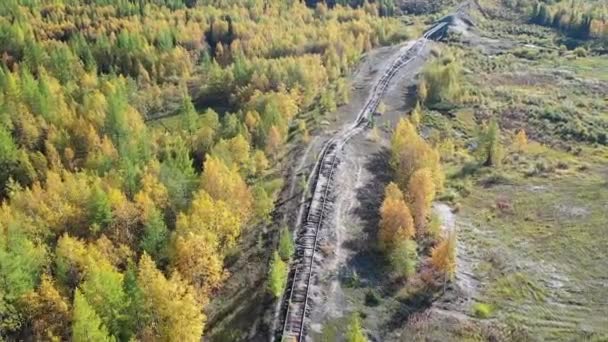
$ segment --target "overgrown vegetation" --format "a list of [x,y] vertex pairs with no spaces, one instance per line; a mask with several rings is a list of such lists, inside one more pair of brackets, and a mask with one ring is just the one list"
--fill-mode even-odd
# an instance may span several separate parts
[[[496,6],[476,17],[476,24],[499,43],[452,35],[449,42],[462,62],[464,72],[460,85],[465,95],[449,106],[423,108],[421,124],[430,141],[439,148],[446,175],[445,190],[439,197],[449,203],[457,214],[458,238],[464,240],[464,262],[469,262],[474,278],[463,277],[462,286],[475,294],[471,297],[477,302],[466,306],[456,305],[457,309],[479,319],[492,318],[492,323],[469,320],[452,331],[443,329],[445,321],[434,317],[412,322],[412,330],[420,329],[426,332],[419,336],[440,336],[445,339],[466,339],[470,334],[504,336],[509,340],[536,338],[562,340],[603,339],[608,334],[602,323],[590,317],[606,314],[606,309],[593,303],[607,292],[594,285],[605,266],[595,266],[592,246],[603,243],[605,211],[601,202],[607,194],[605,180],[607,152],[603,135],[608,118],[604,99],[607,88],[603,63],[603,48],[597,45],[601,36],[580,37],[571,45],[573,33],[566,25],[559,32],[522,22],[521,17],[497,16],[499,9],[512,13],[499,5],[508,1],[479,1]],[[600,2],[546,2],[548,8],[570,10],[577,16],[585,16],[581,6],[604,5]],[[439,244],[431,254],[445,256],[444,245]],[[525,5],[526,1],[510,1]],[[437,335],[432,331],[441,326]]]
[[440,57],[435,59],[426,66],[423,72],[422,78],[418,86],[418,98],[420,102],[430,107],[436,107],[440,108],[454,103],[460,100],[463,95],[461,75],[462,73],[460,63],[454,55],[448,51],[444,51]]

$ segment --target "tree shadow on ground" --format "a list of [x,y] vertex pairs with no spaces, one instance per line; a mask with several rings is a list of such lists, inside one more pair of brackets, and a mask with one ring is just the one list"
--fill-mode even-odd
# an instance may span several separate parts
[[354,210],[354,214],[362,220],[364,227],[364,231],[367,236],[367,241],[375,241],[380,218],[379,211],[383,198],[384,190],[385,186],[391,181],[392,177],[391,169],[389,164],[390,156],[390,152],[387,148],[383,148],[379,151],[371,156],[364,166],[371,175],[371,179],[362,187],[358,188],[356,194],[358,202],[361,205]]
[[390,153],[388,149],[382,148],[381,150],[371,155],[364,167],[372,175],[365,185],[356,190],[356,195],[359,206],[353,210],[353,214],[361,220],[363,228],[363,236],[355,241],[344,242],[346,247],[356,252],[347,263],[345,268],[357,274],[361,287],[368,288],[373,288],[384,294],[389,290],[387,282],[389,275],[385,256],[378,250],[376,245],[377,229],[380,217],[378,212],[383,198],[384,188],[391,179],[391,172],[389,163]]
[[[355,241],[348,242],[348,248],[356,252],[348,261],[344,269],[352,272],[356,272],[358,287],[377,294],[386,299],[394,299],[403,286],[403,281],[394,277],[391,272],[387,258],[378,248],[376,243],[380,218],[379,210],[383,200],[385,187],[393,178],[390,162],[390,152],[387,148],[383,148],[377,152],[371,155],[364,166],[371,176],[365,185],[356,190],[356,195],[359,205],[352,213],[361,220],[363,228],[363,236]],[[398,299],[399,305],[388,310],[392,311],[381,324],[383,334],[394,330],[402,326],[409,318],[413,314],[424,310],[432,304],[434,296],[433,291],[422,291],[413,294],[406,299]]]

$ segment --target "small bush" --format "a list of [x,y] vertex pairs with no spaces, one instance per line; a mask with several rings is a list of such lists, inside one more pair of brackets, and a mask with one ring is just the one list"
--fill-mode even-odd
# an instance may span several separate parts
[[455,181],[451,183],[451,186],[460,196],[461,197],[465,198],[469,196],[472,192],[472,188],[473,186],[470,180],[464,180],[460,181]]
[[360,286],[360,279],[357,272],[353,270],[353,271],[343,276],[345,286],[351,288],[356,288]]
[[401,277],[408,278],[415,274],[418,262],[417,245],[415,241],[411,240],[404,240],[398,242],[393,249],[390,254],[390,259],[391,265],[395,272]]
[[278,252],[282,260],[286,261],[290,260],[295,250],[295,247],[292,236],[287,228],[288,227],[283,227],[280,232],[279,244],[278,248]]
[[346,336],[346,342],[366,342],[368,341],[363,331],[362,326],[360,315],[357,313],[353,313],[349,319],[349,322],[347,327]]
[[573,52],[578,57],[585,57],[587,56],[587,52],[585,48],[581,47],[577,47]]
[[373,307],[376,306],[380,304],[380,299],[378,295],[372,290],[370,290],[366,293],[365,298],[365,305]]
[[442,229],[442,224],[441,219],[438,214],[433,213],[430,220],[429,225],[428,232],[429,230],[429,235],[435,240],[439,239],[441,235]]
[[521,58],[531,60],[536,60],[540,58],[540,54],[538,50],[533,48],[519,48],[513,51],[513,55],[519,58]]
[[451,188],[449,189],[448,189],[439,195],[437,198],[438,201],[447,202],[453,202],[458,198],[458,194],[456,190]]
[[510,178],[505,174],[501,172],[495,171],[490,174],[479,181],[480,182],[478,183],[487,188],[492,186],[510,184],[511,182]]
[[275,251],[270,266],[268,277],[268,289],[271,294],[276,298],[280,298],[282,295],[287,281],[288,273],[288,269],[287,265],[283,262],[279,256],[278,252]]
[[484,303],[477,303],[473,305],[473,307],[474,315],[478,318],[489,318],[492,314],[494,310],[494,309],[490,304]]

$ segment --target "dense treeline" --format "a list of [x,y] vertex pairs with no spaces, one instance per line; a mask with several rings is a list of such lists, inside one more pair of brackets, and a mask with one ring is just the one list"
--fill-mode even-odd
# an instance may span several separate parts
[[[228,275],[223,264],[226,253],[236,246],[243,229],[269,219],[278,185],[267,175],[278,159],[294,116],[307,108],[321,114],[347,99],[349,89],[341,77],[367,49],[403,38],[398,20],[381,17],[377,5],[367,3],[356,10],[339,6],[329,10],[323,3],[312,9],[298,2],[273,1],[117,0],[9,0],[0,2],[0,188],[0,338],[33,338],[37,340],[200,340],[206,319],[203,308]],[[167,133],[162,126],[148,126],[145,121],[166,114],[177,114],[176,127]]]
[[375,3],[379,10],[379,14],[384,16],[393,15],[396,7],[395,0],[377,0],[373,1],[361,0],[327,0],[323,1],[317,0],[305,0],[306,4],[311,7],[316,7],[320,3],[324,3],[331,7],[338,5],[344,6],[359,7],[367,5],[367,3]]
[[608,40],[608,8],[605,2],[598,1],[564,0],[556,3],[539,2],[532,6],[531,21],[539,25],[548,26],[558,29],[573,37],[581,39],[597,38],[604,40]]

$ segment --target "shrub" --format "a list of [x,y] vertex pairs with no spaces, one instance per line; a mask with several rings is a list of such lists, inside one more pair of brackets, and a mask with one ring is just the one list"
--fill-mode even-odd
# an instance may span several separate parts
[[380,299],[378,295],[372,290],[370,290],[366,293],[365,298],[365,305],[370,306],[376,306],[380,304]]
[[431,216],[429,224],[429,229],[428,227],[429,235],[434,239],[438,239],[440,236],[442,228],[442,224],[441,219],[437,214],[433,213]]
[[286,264],[281,259],[277,251],[273,252],[273,258],[271,262],[270,267],[268,279],[268,289],[271,294],[276,298],[281,297],[285,288],[286,283],[288,274],[288,269]]
[[353,270],[353,271],[348,274],[344,275],[344,283],[346,287],[352,288],[356,288],[360,286],[360,278],[357,272]]
[[580,57],[586,57],[587,55],[587,51],[582,47],[578,47],[573,51],[575,55],[575,56]]
[[435,269],[439,272],[444,274],[446,279],[451,279],[454,277],[456,269],[456,234],[454,231],[450,231],[448,235],[435,247],[433,249],[431,255],[431,263]]
[[432,104],[436,104],[442,102],[457,102],[462,95],[461,81],[462,75],[462,68],[455,57],[448,52],[443,54],[441,58],[436,59],[426,67],[423,73],[423,81],[424,88],[418,90],[420,101],[424,100],[427,105]]
[[396,244],[395,248],[391,251],[390,258],[392,268],[394,269],[396,273],[405,278],[410,277],[415,274],[416,269],[418,261],[417,249],[417,245],[415,241],[411,240],[402,240]]
[[278,248],[278,252],[282,260],[286,261],[290,260],[295,250],[295,247],[292,236],[289,231],[287,227],[283,227],[280,232],[279,244]]
[[494,310],[493,306],[489,304],[485,303],[476,303],[473,305],[473,309],[474,315],[478,318],[487,318],[491,316]]
[[346,341],[349,342],[366,342],[368,341],[363,332],[361,325],[361,321],[360,317],[358,313],[353,313],[350,318],[347,328]]
[[379,243],[382,249],[389,250],[396,242],[413,237],[415,233],[414,226],[414,222],[409,208],[405,202],[403,194],[396,184],[391,182],[385,189],[385,197],[380,210],[381,217],[380,228],[378,233]]
[[484,166],[495,167],[500,165],[503,155],[503,150],[500,140],[500,129],[497,119],[492,119],[489,124],[480,130],[478,138],[479,145],[478,146],[478,155]]

